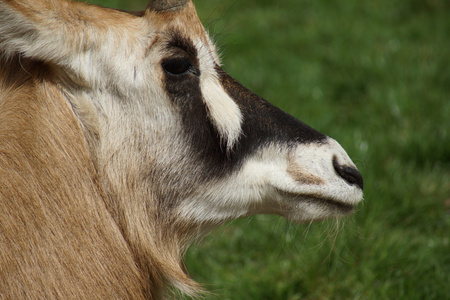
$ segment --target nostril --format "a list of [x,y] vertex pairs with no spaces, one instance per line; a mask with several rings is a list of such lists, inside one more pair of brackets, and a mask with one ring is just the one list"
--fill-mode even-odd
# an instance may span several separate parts
[[355,168],[347,166],[341,165],[339,165],[335,156],[333,159],[333,165],[335,170],[340,177],[341,177],[350,184],[353,185],[357,185],[362,191],[363,187],[363,179],[361,175]]

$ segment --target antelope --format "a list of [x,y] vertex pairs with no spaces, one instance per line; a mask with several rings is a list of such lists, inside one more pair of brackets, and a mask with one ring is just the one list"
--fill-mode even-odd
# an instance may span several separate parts
[[256,214],[276,214],[296,223],[316,221],[348,215],[362,199],[363,180],[350,158],[337,142],[282,111],[244,87],[223,70],[214,45],[202,25],[190,0],[151,0],[144,12],[134,13],[66,0],[0,0],[0,299],[158,299],[167,297],[172,287],[188,295],[195,295],[202,288],[188,276],[183,266],[183,255],[191,243],[225,221]]

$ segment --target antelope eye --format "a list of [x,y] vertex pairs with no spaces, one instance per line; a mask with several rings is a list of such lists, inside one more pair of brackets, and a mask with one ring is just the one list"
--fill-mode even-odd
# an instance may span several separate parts
[[162,62],[162,66],[165,72],[171,75],[182,75],[188,73],[193,73],[193,67],[189,59],[187,58],[169,58],[171,59],[167,59]]

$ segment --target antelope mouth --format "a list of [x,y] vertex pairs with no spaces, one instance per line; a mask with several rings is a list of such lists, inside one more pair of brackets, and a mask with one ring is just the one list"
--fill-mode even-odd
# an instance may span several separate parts
[[288,206],[293,206],[296,208],[300,208],[303,210],[318,209],[322,211],[321,215],[327,218],[325,215],[332,216],[343,216],[351,214],[355,209],[356,205],[345,203],[341,201],[331,198],[321,197],[322,196],[304,194],[304,195],[278,190],[279,193],[290,199],[288,202]]
[[308,200],[304,201],[307,203],[311,203],[317,206],[324,207],[328,209],[329,210],[336,210],[343,214],[348,214],[352,213],[355,208],[355,206],[350,204],[344,203],[343,202],[332,199],[326,198],[320,198],[316,197],[312,196],[314,197],[308,197]]

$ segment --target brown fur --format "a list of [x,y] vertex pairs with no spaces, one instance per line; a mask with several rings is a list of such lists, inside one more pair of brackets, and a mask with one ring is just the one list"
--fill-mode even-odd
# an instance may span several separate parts
[[44,299],[144,299],[144,285],[129,248],[103,202],[104,195],[99,187],[96,174],[89,156],[80,126],[69,105],[52,81],[51,72],[43,65],[15,57],[7,62],[0,59],[0,178],[0,298],[11,299],[37,298]]
[[[187,293],[194,294],[201,290],[197,284],[189,278],[183,267],[182,256],[197,230],[166,216],[161,203],[150,204],[141,200],[152,198],[145,187],[137,188],[139,172],[134,173],[133,166],[129,166],[125,186],[110,186],[99,172],[97,152],[98,138],[97,117],[93,113],[93,105],[80,99],[67,101],[70,96],[62,92],[58,85],[85,85],[81,78],[68,77],[51,63],[43,63],[15,54],[0,60],[0,167],[0,207],[4,208],[0,212],[0,298],[20,298],[24,295],[39,298],[90,299],[97,298],[157,299],[164,294],[168,284],[173,284]],[[113,10],[90,6],[80,2],[50,1],[6,2],[13,8],[45,28],[56,26],[47,18],[49,14],[60,20],[74,36],[73,45],[66,45],[70,49],[86,45],[79,41],[89,43],[89,36],[78,34],[84,29],[77,22],[90,23],[99,30],[131,24],[134,16]],[[203,30],[198,20],[193,5],[189,4],[189,12],[182,17],[190,18],[198,31]],[[157,13],[168,16],[172,12]]]
[[[227,176],[209,178],[211,166],[208,160],[204,160],[190,141],[194,136],[185,137],[190,127],[184,132],[181,108],[168,94],[168,76],[161,66],[161,59],[179,51],[200,53],[207,71],[215,72],[218,59],[190,0],[184,8],[130,14],[77,2],[58,0],[0,0],[0,298],[85,299],[159,299],[166,296],[167,287],[171,285],[192,296],[202,289],[184,272],[183,253],[195,238],[203,236],[212,227],[233,218],[258,212],[249,209],[239,195],[233,195],[236,204],[223,216],[215,210],[216,201],[240,184],[231,179],[220,183]],[[224,107],[240,122],[240,116],[231,109],[236,105],[213,75],[205,76],[219,90],[218,103],[193,97],[201,106],[192,117],[217,120],[213,113]],[[320,178],[301,170],[303,165],[291,161],[286,174],[296,181],[312,185],[325,184]],[[172,46],[172,54],[167,49],[167,42],[179,35],[191,43],[201,44],[193,51]],[[238,170],[234,174],[251,174],[256,172],[251,167]],[[220,212],[229,206],[226,198],[216,206]],[[270,210],[263,206],[264,213],[278,213],[277,208]],[[226,118],[217,124],[235,125]],[[187,93],[200,96],[199,90],[194,89]],[[263,196],[250,189],[256,200]],[[243,134],[240,123],[235,135]],[[216,99],[216,88],[208,92]],[[205,128],[210,131],[210,123],[204,122]],[[245,89],[251,100],[255,96]]]
[[[113,162],[111,169],[100,163],[97,151],[99,135],[95,108],[82,98],[74,99],[64,91],[67,86],[86,87],[85,79],[73,74],[69,75],[51,62],[61,53],[51,51],[42,51],[43,59],[50,61],[38,63],[15,54],[2,60],[0,74],[0,137],[2,141],[0,155],[0,206],[5,208],[0,213],[1,269],[0,276],[0,290],[8,299],[26,294],[32,297],[55,298],[81,298],[92,299],[93,295],[103,298],[155,299],[162,296],[169,283],[192,295],[201,289],[189,278],[184,269],[182,259],[184,252],[198,229],[176,221],[161,201],[157,191],[150,191],[142,182],[140,165],[126,165],[127,158],[117,166]],[[138,31],[136,16],[118,11],[70,1],[4,1],[14,12],[33,22],[40,32],[53,32],[72,37],[62,42],[68,51],[88,51],[90,47],[98,47],[96,34],[102,34],[113,28],[119,35],[125,31],[130,33]],[[193,35],[205,35],[204,30],[196,14],[193,4],[189,3],[177,16],[173,11],[157,12],[147,10],[144,17],[153,18],[154,30],[169,31],[175,27],[182,32],[188,32],[182,22],[191,22]],[[11,55],[7,40],[0,38],[0,50]],[[16,245],[16,237],[29,242]],[[36,30],[33,26],[25,30]],[[88,29],[95,28],[95,33]],[[10,266],[7,271],[4,265]]]
[[[188,2],[185,8],[181,10],[172,11],[170,10],[161,12],[157,12],[148,10],[146,12],[146,17],[151,19],[154,26],[155,30],[162,32],[171,32],[175,31],[181,33],[182,36],[198,37],[207,43],[207,38],[205,30],[199,19],[196,11],[194,6],[192,2]],[[186,27],[186,24],[189,24],[189,27]]]
[[324,183],[324,181],[320,178],[319,177],[307,172],[300,166],[291,160],[291,163],[288,165],[287,172],[292,178],[300,183],[304,184],[319,185]]

